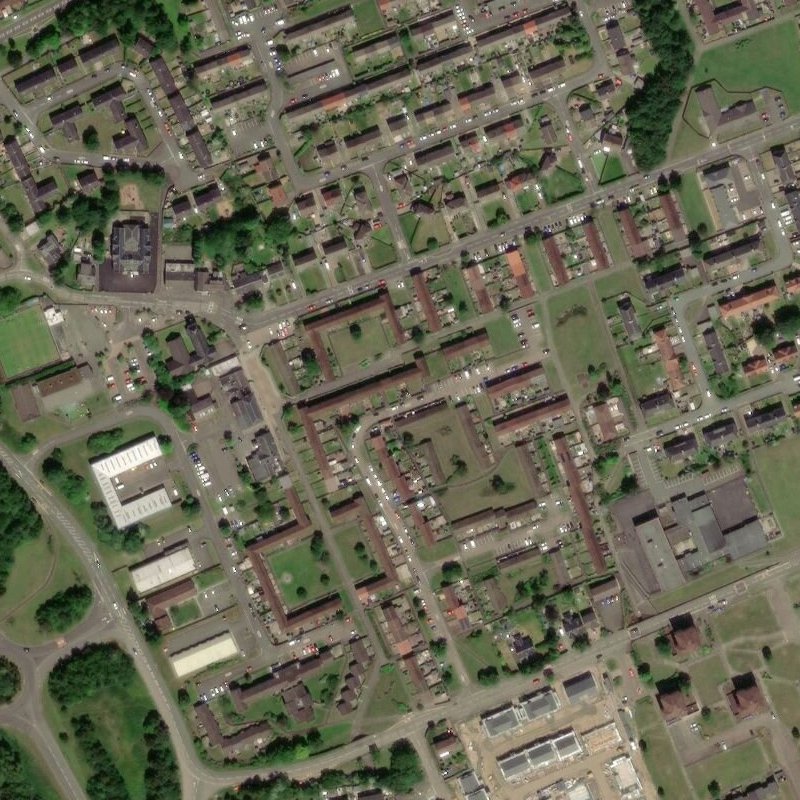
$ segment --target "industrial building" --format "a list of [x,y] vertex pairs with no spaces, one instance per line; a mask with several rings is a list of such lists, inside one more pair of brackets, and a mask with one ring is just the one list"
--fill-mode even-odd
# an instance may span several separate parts
[[185,649],[172,654],[169,657],[176,675],[179,679],[202,670],[216,663],[221,662],[239,655],[239,648],[231,632],[225,632]]
[[112,520],[118,529],[126,528],[160,512],[171,508],[171,501],[164,487],[160,486],[123,501],[119,493],[124,490],[125,484],[119,479],[123,474],[136,470],[161,457],[163,453],[156,437],[151,436],[109,456],[97,460],[91,463],[92,472],[97,482]]
[[188,545],[130,568],[130,574],[133,585],[139,596],[144,596],[163,586],[188,575],[196,571],[197,567]]

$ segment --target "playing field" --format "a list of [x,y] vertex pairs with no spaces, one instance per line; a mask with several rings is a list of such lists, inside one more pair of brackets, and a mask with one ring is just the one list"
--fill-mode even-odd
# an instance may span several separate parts
[[789,438],[774,446],[762,447],[753,452],[753,465],[764,488],[788,546],[793,546],[800,535],[800,494],[796,490],[796,479],[797,471],[800,466],[800,439]]
[[17,312],[10,316],[0,320],[0,365],[5,379],[9,379],[55,361],[59,354],[41,309],[36,305]]

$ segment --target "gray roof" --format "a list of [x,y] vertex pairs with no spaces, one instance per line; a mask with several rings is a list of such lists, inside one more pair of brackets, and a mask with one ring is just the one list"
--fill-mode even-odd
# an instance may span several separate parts
[[568,679],[563,682],[563,686],[568,699],[572,703],[579,702],[595,695],[597,691],[597,685],[591,673],[587,671]]
[[531,696],[525,700],[521,701],[520,706],[525,713],[529,721],[531,721],[551,713],[557,710],[559,706],[558,698],[552,690],[548,689]]
[[491,738],[514,729],[520,724],[515,710],[511,705],[482,718],[482,723],[485,731]]

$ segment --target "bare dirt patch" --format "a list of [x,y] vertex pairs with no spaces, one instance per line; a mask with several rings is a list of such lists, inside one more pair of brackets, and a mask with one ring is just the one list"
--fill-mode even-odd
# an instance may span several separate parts
[[121,208],[126,209],[140,210],[142,207],[141,199],[138,186],[134,183],[127,183],[120,186],[120,202]]

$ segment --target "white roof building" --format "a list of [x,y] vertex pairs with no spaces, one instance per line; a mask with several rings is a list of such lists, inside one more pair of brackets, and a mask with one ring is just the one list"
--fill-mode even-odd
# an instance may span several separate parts
[[120,475],[140,467],[161,457],[162,451],[156,436],[151,436],[109,456],[97,460],[91,463],[92,471],[100,489],[112,520],[120,530],[172,507],[169,495],[163,486],[155,488],[124,503],[120,500],[114,479]]
[[199,671],[211,665],[239,655],[239,648],[231,632],[226,632],[205,641],[170,655],[169,657],[177,677],[181,678]]
[[194,572],[197,568],[189,547],[184,547],[157,558],[141,564],[130,569],[130,575],[135,589],[138,595],[143,596],[162,586]]

